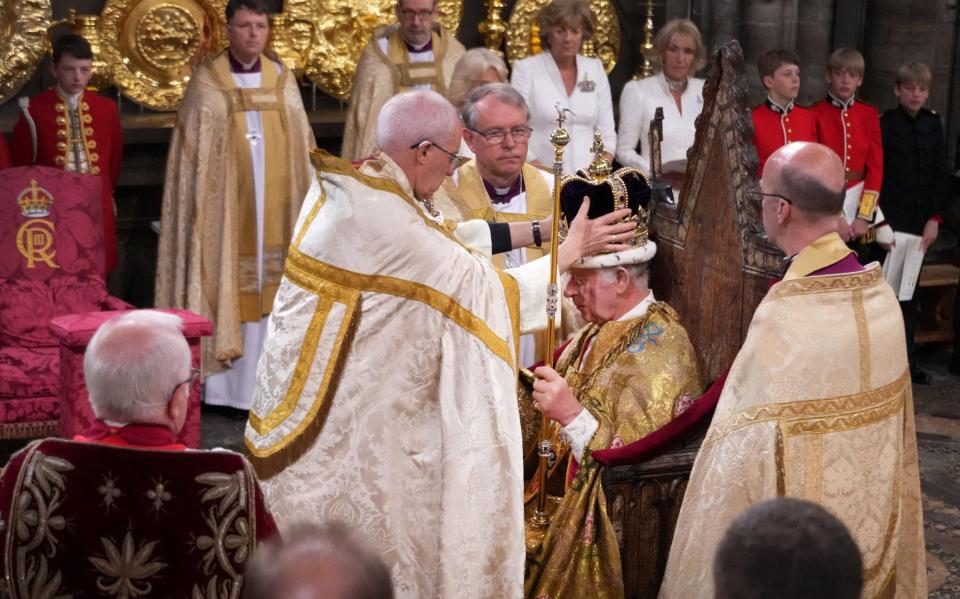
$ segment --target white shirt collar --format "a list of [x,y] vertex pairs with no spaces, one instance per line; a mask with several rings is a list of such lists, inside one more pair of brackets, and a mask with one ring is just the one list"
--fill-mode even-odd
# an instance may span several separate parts
[[651,289],[647,296],[633,307],[616,320],[619,321],[623,321],[643,317],[647,312],[650,306],[656,301],[652,290]]
[[82,91],[76,94],[70,95],[65,92],[58,84],[56,90],[57,95],[62,99],[67,102],[71,109],[75,110],[77,107],[79,102],[79,98],[82,94]]

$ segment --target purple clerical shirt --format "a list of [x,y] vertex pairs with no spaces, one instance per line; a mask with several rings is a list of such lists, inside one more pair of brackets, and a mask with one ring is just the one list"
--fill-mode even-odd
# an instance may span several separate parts
[[859,263],[856,253],[851,252],[839,261],[811,273],[806,276],[815,276],[841,274],[846,274],[865,270],[864,266]]

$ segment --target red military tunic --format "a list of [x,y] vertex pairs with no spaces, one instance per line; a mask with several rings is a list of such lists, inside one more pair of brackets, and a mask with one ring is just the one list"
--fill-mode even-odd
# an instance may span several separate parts
[[35,158],[31,127],[22,113],[14,128],[12,142],[12,162],[16,166],[34,164],[62,168],[69,171],[88,173],[101,176],[103,187],[103,223],[107,273],[117,267],[116,237],[113,192],[118,180],[123,147],[122,131],[115,102],[90,91],[84,91],[78,100],[80,143],[84,156],[72,160],[70,137],[71,122],[67,101],[63,100],[54,88],[31,99],[28,110],[36,128],[37,147]]
[[829,95],[825,99],[810,107],[816,118],[818,141],[834,150],[844,163],[848,188],[864,181],[864,187],[857,216],[872,222],[882,183],[883,167],[882,140],[878,109],[872,105],[852,98],[846,104]]
[[768,98],[764,102],[753,109],[752,114],[754,129],[753,143],[756,148],[760,164],[758,175],[762,175],[764,165],[769,156],[775,151],[788,143],[800,141],[817,142],[816,124],[813,113],[809,109],[792,102],[785,107],[779,105]]
[[11,159],[4,135],[0,132],[0,169],[10,168],[12,165]]

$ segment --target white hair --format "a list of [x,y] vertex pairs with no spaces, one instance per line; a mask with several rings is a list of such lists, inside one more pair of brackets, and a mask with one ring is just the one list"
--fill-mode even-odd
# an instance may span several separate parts
[[493,68],[500,77],[501,81],[507,81],[507,70],[503,59],[494,52],[484,47],[468,49],[458,61],[454,69],[448,89],[447,97],[455,107],[462,108],[469,94],[473,88],[473,82],[485,74],[488,69]]
[[606,268],[601,268],[600,273],[601,277],[605,283],[609,284],[615,281],[616,277],[616,271],[621,268],[625,270],[635,284],[648,289],[650,266],[650,262],[643,262],[641,263],[617,266]]
[[181,331],[182,319],[177,315],[150,310],[138,310],[125,313],[102,324],[90,341],[84,357],[84,371],[91,404],[97,418],[121,422],[162,423],[171,397],[177,386],[190,376],[191,356],[188,344]]
[[[428,140],[441,144],[447,142],[453,135],[459,123],[459,117],[454,107],[442,95],[425,89],[401,93],[393,97],[383,105],[378,118],[376,132],[376,140],[378,148],[389,154],[405,150],[416,144]],[[449,148],[449,151],[455,152],[460,148]]]

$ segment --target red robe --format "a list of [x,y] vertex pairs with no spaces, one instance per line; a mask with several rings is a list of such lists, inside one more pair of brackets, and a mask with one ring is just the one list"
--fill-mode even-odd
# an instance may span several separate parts
[[[106,273],[112,272],[117,265],[115,221],[113,193],[119,177],[123,146],[122,131],[115,102],[92,91],[84,91],[80,99],[79,108],[83,132],[83,141],[89,161],[89,173],[101,176],[103,187],[103,209],[104,245],[106,256]],[[34,164],[66,169],[68,148],[69,128],[68,106],[66,101],[62,100],[54,88],[30,99],[29,112],[36,126],[37,145],[35,161],[31,129],[22,112],[13,130],[12,145],[12,161],[15,166]]]
[[4,135],[0,132],[0,169],[10,168],[12,164],[7,144]]
[[809,109],[792,103],[786,107],[780,107],[769,99],[752,110],[752,116],[754,130],[753,143],[756,148],[760,164],[758,176],[762,175],[764,164],[772,153],[787,143],[802,141],[817,142],[816,124],[813,112]]
[[872,105],[852,98],[848,106],[831,96],[811,106],[816,120],[818,141],[834,150],[844,163],[848,189],[862,181],[864,185],[860,213],[873,213],[873,208],[877,205],[882,182],[883,168],[883,156],[881,130],[878,109]]

